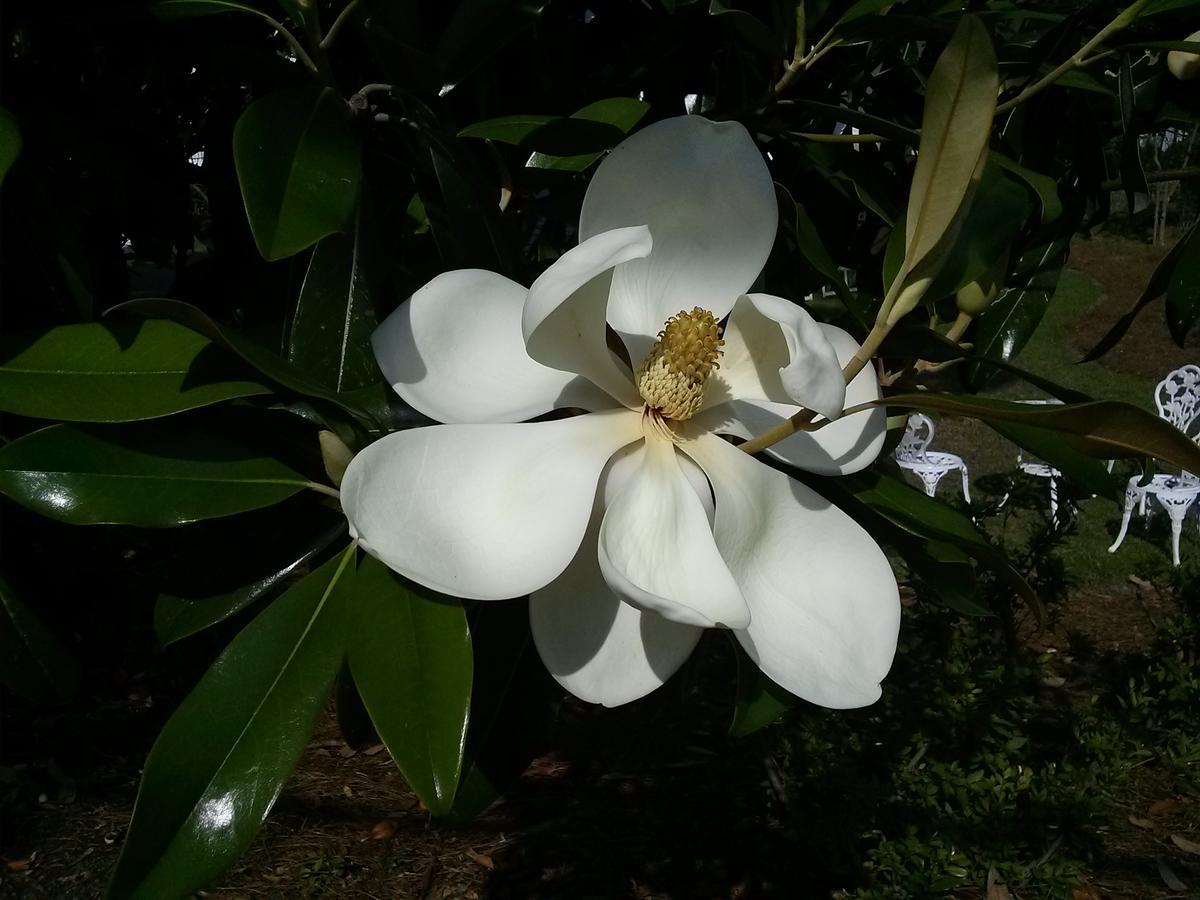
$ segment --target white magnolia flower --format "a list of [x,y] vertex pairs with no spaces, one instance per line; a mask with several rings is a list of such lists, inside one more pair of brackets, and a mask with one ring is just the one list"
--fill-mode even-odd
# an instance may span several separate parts
[[[612,706],[638,699],[666,681],[688,657],[705,627],[728,627],[767,676],[797,696],[837,709],[875,702],[894,655],[900,616],[896,581],[882,551],[856,522],[812,490],[744,453],[719,436],[759,433],[804,406],[832,419],[845,407],[880,396],[871,366],[846,386],[840,368],[858,348],[851,336],[777,297],[747,293],[769,255],[778,225],[772,178],[744,127],[691,116],[656,123],[621,143],[598,168],[583,202],[579,245],[562,256],[529,289],[482,270],[451,271],[428,282],[378,328],[372,344],[384,374],[407,403],[445,424],[401,432],[374,442],[352,460],[340,490],[346,515],[363,546],[395,571],[442,593],[485,601],[529,595],[532,632],[542,658],[555,679],[579,698]],[[769,452],[788,463],[822,474],[850,473],[871,464],[884,442],[884,412],[872,409],[779,442]],[[586,414],[534,423],[515,424],[566,407]],[[609,348],[606,321],[620,338],[632,366]]]

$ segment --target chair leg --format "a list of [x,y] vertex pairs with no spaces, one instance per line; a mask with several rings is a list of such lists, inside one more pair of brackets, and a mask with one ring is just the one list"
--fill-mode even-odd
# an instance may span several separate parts
[[[1136,494],[1133,490],[1127,489],[1125,497],[1125,501],[1122,520],[1118,534],[1113,544],[1108,548],[1108,552],[1112,553],[1117,550],[1125,538],[1127,533],[1134,506],[1137,499]],[[1143,494],[1142,500],[1144,504],[1145,498]]]
[[969,505],[971,502],[969,491],[968,474],[968,470],[965,465],[961,467],[962,484],[962,488],[964,499]]
[[1190,502],[1181,502],[1173,498],[1164,504],[1171,521],[1172,539],[1172,557],[1174,566],[1178,567],[1180,563],[1180,551],[1179,547],[1183,523]]
[[1049,479],[1049,494],[1050,516],[1051,524],[1057,528],[1058,522],[1058,488],[1057,481],[1052,475]]

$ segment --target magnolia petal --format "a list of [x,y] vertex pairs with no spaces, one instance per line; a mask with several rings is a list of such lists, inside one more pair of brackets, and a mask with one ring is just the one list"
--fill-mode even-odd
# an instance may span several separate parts
[[772,178],[747,129],[735,122],[715,123],[696,115],[663,120],[644,129],[619,144],[600,165],[587,190],[580,218],[580,240],[623,226],[647,224],[654,241],[653,252],[645,259],[624,263],[615,271],[608,303],[608,321],[625,340],[635,367],[644,357],[668,317],[698,305],[723,319],[737,298],[750,288],[765,264],[777,233],[778,211]]
[[639,414],[619,409],[548,422],[504,425],[442,425],[394,433],[368,446],[351,460],[341,487],[341,501],[353,535],[373,555],[399,573],[437,591],[460,597],[485,600],[518,597],[545,586],[563,571],[577,551],[585,531],[599,475],[613,452],[642,436]]
[[725,344],[719,370],[714,373],[706,390],[707,405],[714,405],[724,399],[770,401],[803,406],[835,420],[844,408],[846,388],[838,355],[822,327],[802,308],[786,300],[766,294],[751,294],[739,298],[728,320],[724,334]]
[[[844,416],[816,431],[796,433],[769,448],[765,452],[791,465],[817,474],[842,475],[860,471],[873,463],[882,449],[886,436],[886,411],[880,407]],[[700,414],[693,421],[698,428],[748,439],[768,430],[800,410],[798,406],[762,400],[740,399],[722,403]],[[868,365],[847,385],[845,403],[848,407],[879,399],[880,387],[874,367]],[[860,347],[851,335],[836,326],[820,324],[820,328],[836,351],[840,363],[844,366]]]
[[892,665],[898,635],[900,611],[897,583],[883,552],[855,521],[809,488],[756,460],[714,435],[705,435],[682,446],[708,474],[716,498],[715,538],[724,558],[740,585],[752,615],[748,627],[736,634],[743,647],[768,677],[790,692],[819,705],[838,709],[870,705],[880,696],[880,683]]
[[598,551],[600,571],[610,588],[629,604],[655,612],[672,621],[704,627],[744,628],[750,617],[739,588],[718,551],[704,506],[680,465],[674,444],[651,434],[646,441],[646,451],[634,476],[608,507],[600,527]]
[[596,410],[613,406],[611,400],[582,377],[540,364],[529,357],[521,334],[521,317],[527,289],[496,273],[476,269],[450,271],[434,278],[384,320],[371,336],[372,347],[383,375],[401,397],[419,412],[444,423],[520,422],[557,408],[573,406]]
[[529,290],[522,314],[522,329],[528,355],[545,366],[583,376],[629,408],[640,408],[641,401],[628,366],[623,365],[607,347],[606,308],[614,266],[648,256],[652,245],[650,233],[643,224],[598,234],[574,247],[557,260],[537,279]]
[[[530,618],[533,638],[545,666],[558,683],[579,699],[611,707],[637,700],[661,686],[688,659],[704,629],[669,621],[655,613],[640,610],[622,601],[604,582],[595,550],[606,505],[625,486],[638,467],[645,452],[642,446],[632,445],[615,454],[600,479],[589,527],[579,551],[565,571],[553,582],[530,596]],[[711,508],[711,493],[703,473],[688,459],[684,469],[690,469],[703,492],[701,500]]]

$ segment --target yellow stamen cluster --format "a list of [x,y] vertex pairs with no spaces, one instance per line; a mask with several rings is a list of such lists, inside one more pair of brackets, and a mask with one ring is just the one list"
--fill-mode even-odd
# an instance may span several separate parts
[[683,420],[691,418],[701,408],[705,383],[713,371],[720,367],[718,362],[723,344],[717,320],[711,312],[697,307],[690,312],[682,311],[670,318],[637,373],[638,388],[649,409],[668,419]]

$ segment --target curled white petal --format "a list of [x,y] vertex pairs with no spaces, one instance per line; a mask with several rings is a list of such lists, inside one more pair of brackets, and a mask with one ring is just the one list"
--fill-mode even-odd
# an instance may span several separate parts
[[611,454],[642,436],[639,414],[621,409],[548,422],[506,425],[443,425],[394,433],[370,445],[351,460],[341,487],[342,505],[353,533],[367,550],[397,572],[437,591],[459,597],[488,600],[521,596],[545,586],[564,570],[578,549],[587,525],[598,478]]
[[[595,550],[606,505],[622,490],[640,464],[645,449],[635,443],[616,453],[601,477],[589,527],[579,551],[562,575],[530,596],[530,619],[534,642],[548,671],[563,687],[582,700],[612,707],[636,700],[661,686],[689,657],[704,629],[678,623],[623,602],[604,582]],[[711,510],[711,493],[703,473],[689,460],[684,460],[684,466]]]
[[661,437],[648,437],[639,468],[609,506],[600,527],[598,550],[600,570],[611,589],[627,602],[677,622],[705,627],[723,626],[741,629],[749,620],[749,612],[736,582],[718,552],[704,507],[680,465],[674,444]]
[[419,412],[445,423],[518,422],[558,408],[577,406],[592,410],[610,407],[612,402],[582,377],[536,363],[526,352],[521,330],[521,316],[527,292],[522,286],[496,273],[475,269],[451,271],[435,277],[385,319],[372,335],[372,346],[382,373],[399,395]]
[[825,330],[805,310],[786,300],[766,294],[751,294],[739,298],[728,320],[724,334],[725,345],[720,368],[714,375],[706,398],[710,406],[727,399],[769,401],[803,406],[835,420],[844,408],[846,388],[837,351],[827,338]]
[[631,369],[619,362],[607,346],[606,311],[614,267],[650,254],[652,243],[649,230],[642,224],[599,233],[574,247],[553,263],[534,283],[529,291],[522,314],[522,330],[528,355],[544,365],[566,372],[581,374],[629,408],[641,407],[641,400],[633,383]]
[[891,667],[897,643],[900,609],[896,580],[881,549],[852,518],[808,488],[752,458],[714,435],[705,435],[682,446],[702,466],[714,488],[716,507],[714,534],[720,551],[742,590],[751,613],[750,624],[736,635],[747,652],[766,675],[790,692],[819,705],[840,709],[871,705],[880,695],[880,682]]
[[[886,437],[886,411],[880,407],[843,416],[814,432],[799,432],[768,448],[765,452],[781,460],[804,470],[825,475],[851,474],[870,466],[879,455]],[[739,399],[721,403],[702,413],[695,421],[696,425],[706,429],[747,439],[768,430],[800,410],[796,405],[763,400]],[[865,366],[846,388],[845,405],[849,407],[878,399],[882,395],[874,366]],[[851,335],[836,326],[820,324],[820,328],[837,353],[839,362],[843,367],[860,347]]]
[[662,120],[638,132],[618,145],[600,165],[589,186],[580,216],[580,240],[623,226],[648,225],[655,245],[647,258],[621,264],[614,273],[608,310],[609,322],[624,339],[635,365],[644,357],[667,317],[698,305],[723,319],[738,296],[750,288],[769,256],[777,231],[778,209],[772,179],[761,154],[746,129],[736,122],[715,123],[697,115]]

